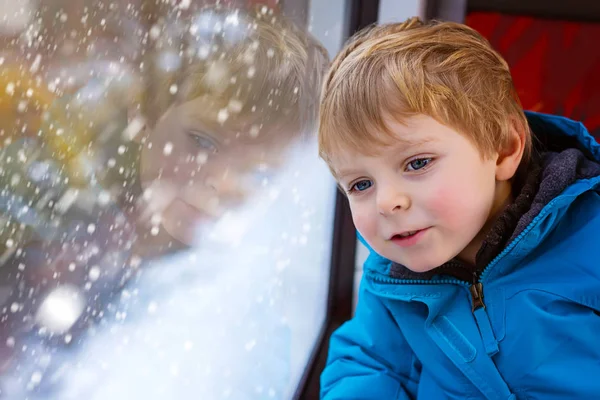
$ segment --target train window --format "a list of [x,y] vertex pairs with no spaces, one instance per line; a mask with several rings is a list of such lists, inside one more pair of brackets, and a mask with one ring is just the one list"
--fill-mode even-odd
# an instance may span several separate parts
[[320,83],[329,59],[319,38],[335,51],[341,36],[318,25],[308,0],[257,0],[24,0],[2,3],[0,23],[0,398],[57,399],[185,398],[280,399],[292,397],[325,318],[336,186],[317,155],[314,133]]

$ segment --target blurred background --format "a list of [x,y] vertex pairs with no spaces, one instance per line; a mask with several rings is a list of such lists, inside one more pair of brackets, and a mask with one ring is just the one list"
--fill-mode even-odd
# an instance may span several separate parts
[[328,62],[351,34],[372,23],[398,21],[414,16],[464,22],[480,31],[509,62],[525,109],[561,114],[583,122],[597,139],[600,135],[600,52],[595,50],[600,37],[600,4],[596,1],[427,0],[0,0],[0,399],[316,399],[330,333],[352,315],[366,251],[357,241],[347,205],[316,153],[315,134],[319,90]]

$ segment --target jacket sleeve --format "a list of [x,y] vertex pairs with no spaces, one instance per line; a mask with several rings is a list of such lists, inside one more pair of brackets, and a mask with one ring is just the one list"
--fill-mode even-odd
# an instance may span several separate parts
[[321,400],[344,399],[390,399],[407,400],[416,398],[418,374],[414,364],[416,360],[404,337],[389,312],[379,298],[364,289],[364,278],[359,295],[359,301],[354,318],[347,322],[334,332],[330,340],[329,352],[326,366],[321,376]]

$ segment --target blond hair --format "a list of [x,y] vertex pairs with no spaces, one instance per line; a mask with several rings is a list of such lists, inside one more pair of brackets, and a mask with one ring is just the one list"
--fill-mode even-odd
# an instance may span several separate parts
[[507,145],[511,125],[527,133],[524,160],[529,157],[531,142],[528,124],[516,92],[507,63],[478,32],[463,24],[435,21],[424,23],[416,17],[404,22],[370,27],[356,34],[336,57],[325,79],[321,96],[319,131],[319,151],[322,158],[330,165],[332,155],[341,150],[349,150],[370,155],[376,154],[379,148],[399,140],[385,123],[389,118],[402,123],[409,117],[418,114],[427,115],[468,137],[485,158]]
[[[287,129],[276,130],[278,134],[296,136],[300,133],[313,131],[316,126],[322,80],[328,65],[327,52],[312,36],[272,9],[262,5],[244,10],[221,7],[208,7],[204,11],[207,18],[217,22],[218,30],[206,33],[211,37],[191,39],[196,43],[188,43],[188,47],[196,46],[197,53],[188,62],[177,69],[161,71],[156,93],[153,97],[155,114],[160,115],[170,106],[201,98],[205,99],[206,107],[197,110],[197,119],[212,122],[218,121],[225,129],[244,130],[252,129],[256,140],[271,138],[257,132],[268,131],[274,127],[286,127]],[[227,33],[227,22],[240,30]],[[175,97],[172,93],[174,86],[179,89]],[[164,47],[160,51],[164,54]]]

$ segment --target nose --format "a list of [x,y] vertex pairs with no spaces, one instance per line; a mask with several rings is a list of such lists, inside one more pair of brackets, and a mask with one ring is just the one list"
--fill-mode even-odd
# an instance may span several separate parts
[[384,216],[388,216],[400,211],[409,209],[411,205],[411,200],[407,193],[402,192],[396,188],[390,187],[378,191],[377,196],[377,207],[380,214]]
[[211,196],[218,199],[220,206],[227,208],[233,208],[242,204],[245,199],[249,196],[250,192],[249,188],[245,187],[238,176],[230,172],[227,176],[209,176],[204,180],[203,184],[195,185],[189,189],[192,191],[206,191],[205,196]]

